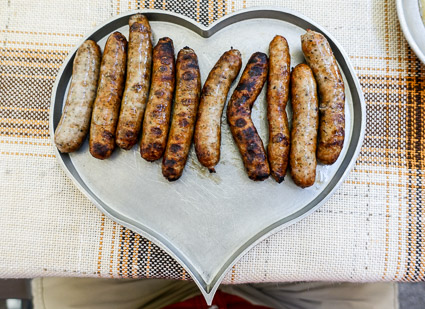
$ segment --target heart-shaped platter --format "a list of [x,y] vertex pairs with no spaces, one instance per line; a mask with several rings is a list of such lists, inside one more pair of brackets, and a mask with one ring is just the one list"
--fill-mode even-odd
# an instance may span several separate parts
[[[251,54],[257,51],[268,53],[268,45],[276,34],[283,35],[288,41],[292,59],[291,68],[305,60],[301,50],[300,36],[310,29],[323,33],[329,41],[344,77],[346,96],[345,111],[346,115],[346,136],[343,150],[336,163],[330,166],[318,165],[315,185],[307,189],[298,188],[288,175],[283,183],[279,184],[271,178],[261,182],[255,182],[248,179],[240,156],[231,136],[224,112],[222,122],[221,160],[213,174],[199,164],[192,148],[183,176],[177,181],[170,183],[161,175],[161,160],[150,163],[141,158],[138,145],[127,151],[116,149],[111,158],[102,161],[94,158],[89,153],[87,140],[79,151],[69,154],[55,153],[65,171],[75,184],[102,212],[115,221],[146,237],[157,244],[180,263],[192,277],[209,304],[225,274],[250,248],[273,233],[306,217],[323,204],[344,180],[354,164],[362,143],[365,126],[365,104],[360,86],[348,57],[340,46],[326,30],[309,19],[295,12],[271,7],[244,9],[227,16],[207,28],[181,15],[157,10],[140,11],[150,19],[155,44],[159,38],[167,36],[173,39],[176,53],[185,46],[193,48],[198,56],[203,83],[209,72],[222,53],[232,47],[241,50],[244,67]],[[52,138],[59,121],[71,78],[73,61],[78,45],[69,55],[59,73],[53,90],[50,114],[50,131]],[[127,12],[108,21],[83,39],[94,39],[103,50],[107,37],[114,31],[119,31],[128,37],[128,18],[138,12]],[[253,107],[253,120],[266,146],[268,139],[265,92],[265,86]],[[230,90],[229,97],[236,85],[236,81]],[[289,117],[292,111],[288,108]]]

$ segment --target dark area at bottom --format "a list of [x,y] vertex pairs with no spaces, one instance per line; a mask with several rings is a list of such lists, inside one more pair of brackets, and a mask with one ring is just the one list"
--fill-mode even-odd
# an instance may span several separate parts
[[[21,309],[30,309],[32,308],[30,300],[31,299],[30,280],[18,279],[0,279],[0,309],[7,309],[6,299],[21,299]],[[400,309],[421,309],[425,308],[425,281],[420,283],[399,283],[399,299]]]

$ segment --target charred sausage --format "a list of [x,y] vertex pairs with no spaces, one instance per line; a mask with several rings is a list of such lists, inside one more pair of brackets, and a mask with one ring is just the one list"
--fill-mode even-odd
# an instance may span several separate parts
[[127,51],[127,40],[120,32],[115,32],[109,36],[106,43],[102,59],[100,70],[100,79],[92,115],[89,140],[89,149],[93,157],[100,159],[107,159],[112,153],[115,146],[115,141],[114,137],[115,133],[124,85],[124,81]]
[[130,17],[129,22],[129,37],[127,67],[127,74],[125,86],[116,133],[116,143],[120,148],[128,150],[132,148],[137,142],[138,135],[140,130],[148,95],[151,72],[152,58],[152,47],[151,28],[148,20],[143,14],[137,14]]
[[263,53],[257,52],[252,55],[247,64],[243,72],[239,82],[230,99],[227,110],[227,118],[233,138],[237,145],[249,178],[256,181],[261,181],[266,179],[270,174],[270,170],[263,144],[251,119],[251,112],[253,105],[263,86],[267,78],[268,64],[267,56]]
[[284,37],[276,35],[269,45],[269,71],[267,89],[267,115],[269,127],[268,157],[272,176],[279,184],[283,181],[286,174],[288,164],[290,143],[290,135],[286,107],[289,95],[290,69],[290,56],[288,43]]
[[339,69],[329,43],[323,35],[308,29],[307,33],[301,36],[302,49],[307,62],[311,68],[318,85],[320,101],[319,112],[320,110],[320,118],[319,133],[317,155],[318,160],[324,164],[333,164],[338,158],[344,144],[345,128],[345,115],[344,111],[345,105],[345,100],[344,83]]
[[221,129],[221,118],[223,110],[230,87],[232,83],[239,73],[241,66],[241,55],[239,51],[235,49],[231,49],[222,55],[211,71],[203,87],[200,102],[194,136],[195,149],[199,162],[204,166],[208,168],[210,172],[215,172],[214,167],[218,164],[220,157]]
[[93,103],[96,95],[96,90],[98,81],[101,52],[99,47],[93,40],[87,40],[81,45],[76,54],[73,64],[73,68],[71,84],[69,89],[67,98],[60,121],[55,131],[55,143],[59,151],[65,153],[69,153],[78,150],[84,141],[89,129],[90,119],[92,112]]
[[193,50],[189,47],[185,47],[178,53],[176,65],[176,90],[174,104],[174,109],[169,136],[162,164],[162,174],[170,181],[174,181],[180,178],[186,163],[192,140],[197,111],[201,89],[201,85],[200,74],[197,56]]
[[159,40],[153,51],[153,70],[152,81],[147,105],[142,128],[142,136],[140,146],[141,156],[148,161],[154,161],[162,157],[166,146],[174,90],[175,84],[175,74],[174,51],[173,42],[170,38],[166,37]]
[[303,188],[311,186],[314,184],[316,176],[316,152],[317,140],[318,118],[318,104],[316,83],[312,71],[308,65],[304,64],[299,64],[293,70],[291,77],[291,100],[293,112],[293,116],[291,136],[290,163],[292,178],[295,184]]

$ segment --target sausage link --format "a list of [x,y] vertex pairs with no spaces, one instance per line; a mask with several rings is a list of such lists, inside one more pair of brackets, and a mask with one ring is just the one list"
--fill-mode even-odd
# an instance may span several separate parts
[[290,162],[291,172],[292,178],[296,185],[305,188],[313,185],[316,177],[316,154],[318,121],[318,104],[316,83],[312,71],[308,65],[304,64],[299,64],[293,69],[291,77],[291,99],[293,114],[291,137]]
[[76,54],[73,64],[73,68],[71,84],[69,89],[67,98],[60,121],[55,131],[55,143],[59,151],[63,153],[69,153],[78,150],[84,141],[89,129],[90,121],[94,99],[95,99],[98,80],[101,55],[101,51],[98,45],[93,40],[87,40],[81,45]]
[[151,74],[152,56],[152,47],[151,28],[148,20],[143,14],[137,14],[130,17],[129,22],[129,38],[128,49],[127,72],[125,87],[116,133],[116,143],[120,148],[128,150],[132,148],[137,142],[148,95]]
[[267,93],[267,115],[269,126],[268,158],[270,165],[272,177],[279,183],[283,181],[286,174],[288,164],[290,144],[290,135],[286,107],[289,95],[290,69],[290,56],[288,43],[284,37],[276,35],[270,43],[269,48],[269,69]]
[[178,53],[176,67],[176,90],[173,116],[167,144],[162,164],[162,174],[170,181],[174,181],[180,178],[183,172],[186,163],[192,140],[197,111],[201,89],[201,85],[200,74],[197,56],[193,50],[189,47],[185,47]]
[[268,64],[267,56],[263,53],[257,52],[252,55],[247,64],[243,72],[238,85],[234,91],[228,105],[227,112],[227,118],[231,131],[233,137],[237,145],[249,178],[256,181],[261,181],[266,179],[270,174],[270,170],[263,144],[251,119],[251,112],[253,105],[263,86],[267,78]]
[[208,168],[210,172],[215,172],[214,167],[218,164],[220,157],[221,127],[221,117],[228,93],[232,83],[239,73],[242,63],[240,51],[233,49],[224,53],[220,58],[211,71],[203,87],[200,102],[194,136],[195,149],[199,162],[204,166]]
[[319,141],[317,153],[318,160],[324,164],[333,164],[338,158],[343,146],[345,133],[345,115],[344,111],[345,105],[345,98],[344,85],[342,77],[335,58],[328,42],[322,34],[307,29],[307,33],[301,36],[302,49],[307,62],[312,70],[318,85],[320,100],[319,112],[320,111]]
[[99,84],[93,110],[91,122],[89,141],[89,150],[93,157],[100,159],[107,159],[112,153],[115,146],[114,134],[115,134],[123,90],[127,52],[127,40],[120,32],[115,32],[109,36],[106,43],[101,63]]
[[140,145],[141,156],[148,161],[154,161],[158,159],[163,155],[166,145],[170,119],[173,95],[175,84],[175,74],[174,51],[173,41],[170,38],[166,37],[159,40],[153,51],[153,70],[152,81],[147,105],[142,128],[142,137]]

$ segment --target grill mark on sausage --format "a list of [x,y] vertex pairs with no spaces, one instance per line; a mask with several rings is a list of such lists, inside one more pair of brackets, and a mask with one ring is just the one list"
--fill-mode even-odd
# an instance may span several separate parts
[[152,80],[150,90],[149,99],[147,103],[142,129],[142,136],[140,144],[140,152],[142,157],[146,160],[151,162],[161,158],[165,150],[170,119],[172,100],[175,84],[175,76],[174,53],[173,41],[169,38],[165,37],[159,40],[153,51],[153,58]]
[[199,102],[201,82],[200,81],[200,75],[197,57],[194,51],[187,46],[178,52],[176,67],[176,91],[175,95],[174,112],[172,119],[170,131],[163,159],[162,172],[164,177],[170,181],[174,181],[180,178],[183,172],[189,152],[194,130],[195,120]]
[[263,53],[258,52],[253,54],[249,60],[247,65],[244,70],[238,85],[233,93],[227,108],[227,117],[232,135],[237,145],[249,178],[256,181],[261,181],[267,178],[270,174],[270,170],[263,144],[251,119],[251,113],[252,107],[266,80],[268,67],[267,56]]

